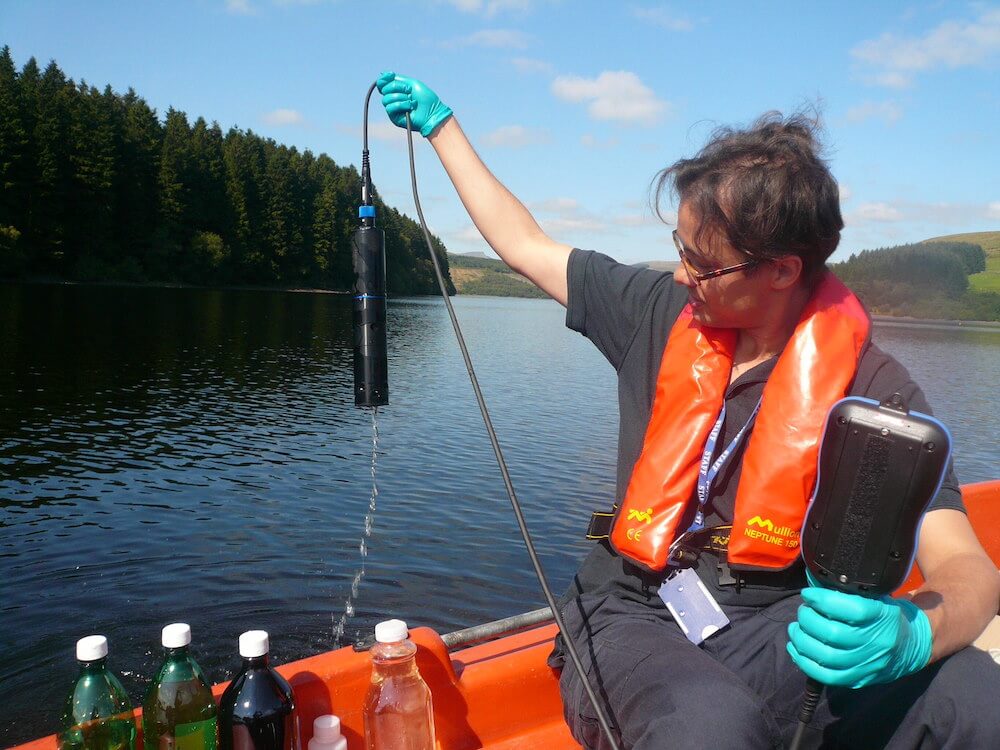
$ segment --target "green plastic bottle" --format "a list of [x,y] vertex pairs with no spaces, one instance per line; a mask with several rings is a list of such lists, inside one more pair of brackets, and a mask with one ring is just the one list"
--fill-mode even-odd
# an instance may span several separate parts
[[218,737],[216,704],[209,685],[200,668],[190,654],[191,627],[184,623],[175,623],[162,628],[162,644],[166,652],[164,662],[149,689],[143,705],[143,729],[145,750],[216,750]]
[[136,728],[131,704],[120,681],[107,667],[108,646],[106,636],[92,635],[78,640],[75,653],[80,666],[79,675],[67,699],[57,739],[59,750],[135,750]]

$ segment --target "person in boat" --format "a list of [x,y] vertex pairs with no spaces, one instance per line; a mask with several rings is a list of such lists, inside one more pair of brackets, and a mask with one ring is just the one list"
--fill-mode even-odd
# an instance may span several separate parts
[[[670,190],[680,199],[672,240],[682,262],[672,275],[618,263],[606,255],[574,248],[547,237],[527,210],[483,165],[449,108],[421,81],[386,72],[377,82],[390,120],[405,128],[405,112],[437,153],[470,216],[486,241],[505,262],[567,308],[566,326],[587,336],[618,371],[619,429],[616,511],[591,524],[596,542],[559,605],[566,626],[624,747],[778,748],[793,736],[807,675],[829,686],[814,715],[803,746],[987,748],[1000,743],[1000,666],[970,645],[999,610],[1000,577],[967,521],[954,472],[950,470],[920,526],[917,560],[926,582],[906,598],[874,600],[809,585],[798,551],[798,535],[816,476],[817,444],[829,406],[847,394],[879,399],[899,392],[914,410],[930,413],[923,394],[900,364],[870,341],[868,317],[855,297],[825,267],[842,230],[838,186],[820,155],[815,120],[768,113],[747,129],[720,129],[695,157],[678,161],[659,173],[656,203]],[[686,532],[714,527],[728,530],[685,554],[685,561],[729,622],[703,640],[686,637],[657,591],[678,564],[669,559],[669,544]],[[565,717],[574,737],[588,749],[608,746],[572,665],[560,673]],[[549,664],[564,666],[559,640]]]

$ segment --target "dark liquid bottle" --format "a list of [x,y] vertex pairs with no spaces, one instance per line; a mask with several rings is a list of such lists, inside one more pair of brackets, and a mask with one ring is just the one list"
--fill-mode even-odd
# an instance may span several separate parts
[[221,750],[299,750],[299,741],[296,715],[292,690],[288,682],[269,665],[269,640],[266,631],[249,631],[241,635],[239,642],[240,653],[243,658],[242,668],[220,698],[219,713],[220,746]]

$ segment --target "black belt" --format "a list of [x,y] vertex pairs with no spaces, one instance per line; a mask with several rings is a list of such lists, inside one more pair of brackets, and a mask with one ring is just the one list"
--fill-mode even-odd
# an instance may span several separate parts
[[[715,554],[720,586],[735,585],[738,592],[742,584],[778,586],[784,581],[797,583],[802,574],[793,568],[773,571],[730,571],[726,558],[732,525],[725,524],[686,532],[677,537],[671,545],[670,554],[670,564],[682,567],[691,567],[697,561],[701,554],[707,552]],[[618,508],[617,503],[611,512],[593,512],[590,521],[586,535],[588,539],[595,540],[605,539],[609,537]]]

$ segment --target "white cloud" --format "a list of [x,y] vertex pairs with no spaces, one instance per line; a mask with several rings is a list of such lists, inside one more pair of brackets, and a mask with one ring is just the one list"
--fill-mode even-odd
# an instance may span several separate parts
[[[369,139],[378,141],[389,142],[404,142],[406,138],[406,132],[405,128],[400,128],[389,122],[383,122],[369,123],[368,129]],[[358,130],[360,136],[360,127]]]
[[840,199],[840,203],[843,204],[851,200],[853,195],[851,189],[846,184],[842,183],[838,183],[839,195]]
[[603,232],[608,230],[607,225],[591,217],[560,217],[540,221],[541,226],[547,234],[554,236],[579,232]]
[[522,148],[529,146],[547,143],[550,139],[549,135],[545,130],[530,129],[520,125],[510,125],[501,127],[483,136],[480,140],[485,146],[492,147]]
[[537,214],[542,214],[539,223],[545,232],[555,237],[575,233],[590,233],[607,231],[608,225],[596,216],[584,209],[576,199],[559,196],[529,203],[528,207]]
[[983,8],[976,19],[969,21],[948,20],[921,36],[902,36],[886,32],[877,38],[861,42],[850,52],[861,64],[869,66],[876,71],[867,78],[872,83],[896,88],[908,86],[914,74],[941,68],[953,69],[985,64],[1000,55],[1000,8]]
[[528,47],[530,36],[520,31],[501,29],[485,29],[450,41],[444,46],[453,47],[461,47],[470,46],[490,48],[499,48],[522,49]]
[[610,137],[605,139],[601,139],[591,134],[583,134],[580,139],[581,145],[589,149],[600,150],[614,148],[618,143],[618,139],[614,137]]
[[661,211],[662,219],[664,223],[671,225],[676,226],[678,218],[677,211]]
[[872,119],[880,119],[888,125],[893,125],[903,116],[902,108],[894,101],[873,102],[867,101],[849,109],[846,114],[846,119],[853,123],[860,123]]
[[1000,219],[1000,201],[988,203],[982,202],[971,202],[953,203],[945,202],[896,200],[891,202],[871,202],[862,204],[845,216],[846,223],[853,226],[877,223],[892,223],[905,222],[912,224],[951,227],[957,230],[972,231],[967,228],[976,225],[984,219]]
[[226,0],[226,9],[229,13],[241,15],[253,15],[256,11],[250,4],[249,0]]
[[479,230],[473,224],[469,224],[458,230],[447,233],[447,237],[452,240],[461,243],[476,243],[481,244],[485,242]]
[[912,76],[897,71],[888,71],[868,77],[869,82],[888,88],[899,89],[904,89],[909,88],[912,84]]
[[295,110],[287,109],[278,109],[262,115],[261,119],[266,124],[274,126],[278,126],[301,125],[305,123],[305,119],[301,113]]
[[521,57],[511,58],[511,63],[519,72],[527,74],[551,74],[554,69],[553,65],[545,61],[531,58]]
[[[406,148],[406,133],[405,129],[397,127],[389,122],[383,120],[368,124],[368,130],[369,140],[389,144],[396,148]],[[338,132],[346,134],[360,141],[362,139],[363,131],[361,125],[338,124],[334,126]],[[415,138],[419,138],[419,134],[415,132]]]
[[[626,227],[662,227],[663,223],[658,218],[651,214],[647,213],[641,213],[639,214],[620,214],[614,217],[613,224]],[[670,224],[676,223],[676,214],[664,214],[664,219],[667,219]]]
[[574,103],[588,102],[588,113],[596,120],[610,120],[651,125],[658,121],[668,109],[666,102],[657,98],[654,92],[643,83],[635,73],[627,71],[604,71],[597,78],[591,79],[573,76],[558,76],[552,84],[552,91],[557,98]]
[[523,13],[531,10],[534,4],[533,0],[446,0],[448,4],[462,12],[481,14],[491,18],[501,12],[510,11]]
[[633,17],[670,31],[681,32],[691,31],[695,26],[690,19],[675,14],[665,7],[653,7],[649,8],[633,7],[631,10]]
[[959,227],[980,221],[984,218],[1000,218],[1000,201],[991,203],[967,203],[929,202],[899,200],[891,202],[873,202],[861,204],[849,216],[849,222],[861,223],[876,222],[922,222]]
[[864,222],[895,222],[903,220],[903,214],[899,209],[885,202],[862,203],[853,214],[851,218],[857,223]]
[[529,207],[534,211],[538,211],[563,214],[576,212],[579,208],[579,203],[576,199],[565,197],[556,197],[540,201],[530,202]]

